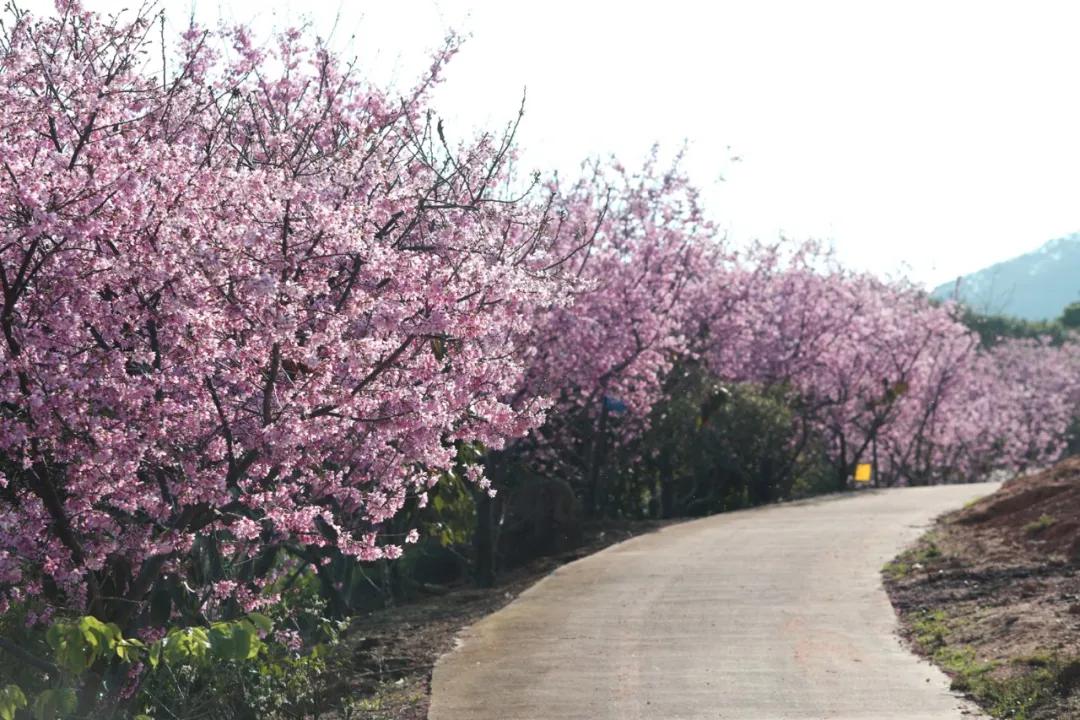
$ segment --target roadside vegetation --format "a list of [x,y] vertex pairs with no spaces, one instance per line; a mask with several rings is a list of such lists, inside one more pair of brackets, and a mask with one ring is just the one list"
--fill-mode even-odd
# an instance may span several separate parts
[[[605,158],[584,163],[578,177],[522,176],[515,169],[517,118],[491,132],[464,136],[438,119],[429,97],[461,43],[451,36],[408,90],[373,86],[360,69],[301,28],[259,42],[248,28],[190,29],[170,39],[154,6],[108,18],[61,0],[54,14],[38,18],[7,5],[0,43],[0,720],[378,717],[422,712],[429,664],[460,624],[503,601],[552,563],[668,521],[848,489],[860,465],[882,486],[952,482],[1046,465],[1065,453],[1080,391],[1080,348],[1071,336],[975,322],[960,307],[932,302],[918,287],[845,270],[819,244],[787,242],[734,249],[710,221],[678,159],[655,152],[638,168]],[[1032,537],[1050,538],[1070,526],[1056,509],[1030,518]],[[895,567],[900,578],[914,577],[941,558],[924,554]]]
[[942,519],[917,544],[886,565],[882,572],[906,635],[915,649],[938,664],[952,679],[953,688],[970,696],[994,717],[1021,720],[1056,720],[1080,716],[1080,460],[1070,459],[1047,470],[1013,480],[996,493]]

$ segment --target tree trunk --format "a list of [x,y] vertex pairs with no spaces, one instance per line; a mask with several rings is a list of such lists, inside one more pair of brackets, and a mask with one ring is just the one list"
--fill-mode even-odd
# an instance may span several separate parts
[[[490,496],[487,490],[474,486],[472,490],[476,513],[476,528],[474,536],[474,545],[476,562],[474,570],[475,581],[481,587],[492,587],[495,583],[497,572],[497,554],[498,530],[496,516],[496,500]],[[503,481],[505,469],[503,460],[495,454],[489,454],[484,460],[486,475],[496,489],[502,488],[502,492],[506,491]]]
[[586,491],[586,513],[589,518],[598,518],[602,513],[602,467],[606,458],[606,433],[608,414],[607,402],[601,398],[601,412],[598,425],[594,430],[592,446],[590,452]]

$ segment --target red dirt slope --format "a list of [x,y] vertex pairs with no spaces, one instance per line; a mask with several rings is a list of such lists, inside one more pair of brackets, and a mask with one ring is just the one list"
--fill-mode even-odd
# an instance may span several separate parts
[[955,515],[954,522],[971,528],[974,533],[995,536],[1009,545],[1011,551],[1034,555],[1044,560],[1055,559],[1080,561],[1080,458],[1071,458],[1047,470],[1010,481],[999,491]]
[[954,688],[974,697],[992,717],[1016,720],[1080,720],[1080,458],[1073,458],[1048,469],[1007,482],[998,491],[957,512],[942,517],[919,542],[884,568],[885,582],[906,636],[913,646],[952,676]]

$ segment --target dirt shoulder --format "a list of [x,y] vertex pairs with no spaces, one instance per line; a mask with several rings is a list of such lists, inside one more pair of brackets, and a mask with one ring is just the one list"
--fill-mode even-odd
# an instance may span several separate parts
[[584,545],[572,551],[538,560],[500,576],[495,588],[461,586],[422,600],[368,614],[353,621],[340,648],[333,654],[329,675],[332,679],[325,691],[328,706],[336,708],[323,714],[325,719],[358,720],[423,720],[427,717],[432,669],[437,659],[454,647],[455,639],[463,628],[503,607],[525,590],[560,566],[641,534],[650,532],[678,521],[639,521],[635,522],[612,522],[586,528]]
[[1048,470],[1010,481],[995,493],[941,519],[918,543],[883,568],[887,589],[901,619],[904,634],[918,652],[930,658],[953,678],[953,688],[969,695],[995,717],[1022,720],[1080,720],[1080,459],[1070,459]]

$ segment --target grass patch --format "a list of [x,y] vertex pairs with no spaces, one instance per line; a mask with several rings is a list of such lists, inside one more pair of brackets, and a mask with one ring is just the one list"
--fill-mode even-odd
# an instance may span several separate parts
[[1006,664],[978,659],[975,648],[962,644],[949,644],[949,636],[959,621],[942,610],[920,612],[911,618],[914,643],[951,677],[951,689],[969,695],[994,717],[1013,720],[1035,720],[1048,716],[1039,714],[1041,710],[1051,707],[1075,688],[1080,687],[1080,659],[1044,654],[1017,659]]
[[932,539],[926,538],[916,547],[905,551],[892,561],[886,563],[882,571],[889,579],[897,580],[906,577],[919,566],[924,567],[944,556],[936,544]]
[[968,646],[941,646],[933,655],[934,661],[952,677],[952,689],[956,691],[970,693],[978,698],[987,685],[993,683],[989,675],[996,667],[995,663],[977,660],[975,649]]
[[1014,720],[1033,720],[1047,715],[1040,715],[1040,710],[1054,705],[1074,688],[1080,675],[1080,660],[1068,660],[1056,657],[1040,658],[1033,659],[1020,659],[1013,661],[1010,675],[1003,679],[987,677],[975,684],[970,692],[981,703],[997,718],[1010,718]]
[[396,681],[384,683],[369,696],[347,701],[339,716],[339,720],[396,720],[403,717],[407,718],[426,716],[426,704],[427,694],[425,689],[400,679]]
[[1034,535],[1040,533],[1052,526],[1056,523],[1056,519],[1048,514],[1043,514],[1036,520],[1024,525],[1023,530],[1029,535]]
[[974,648],[963,645],[956,646],[944,645],[932,654],[933,659],[951,678],[951,688],[955,691],[968,694],[996,718],[1009,718],[1013,720],[1030,720],[1037,709],[1053,702],[1061,694],[1060,681],[1060,664],[1052,662],[1031,666],[1021,663],[1004,677],[994,672],[999,666],[996,662],[978,660]]
[[946,646],[949,630],[946,613],[940,609],[933,611],[926,611],[917,615],[912,623],[913,636],[916,643],[925,654],[937,657],[936,653]]

